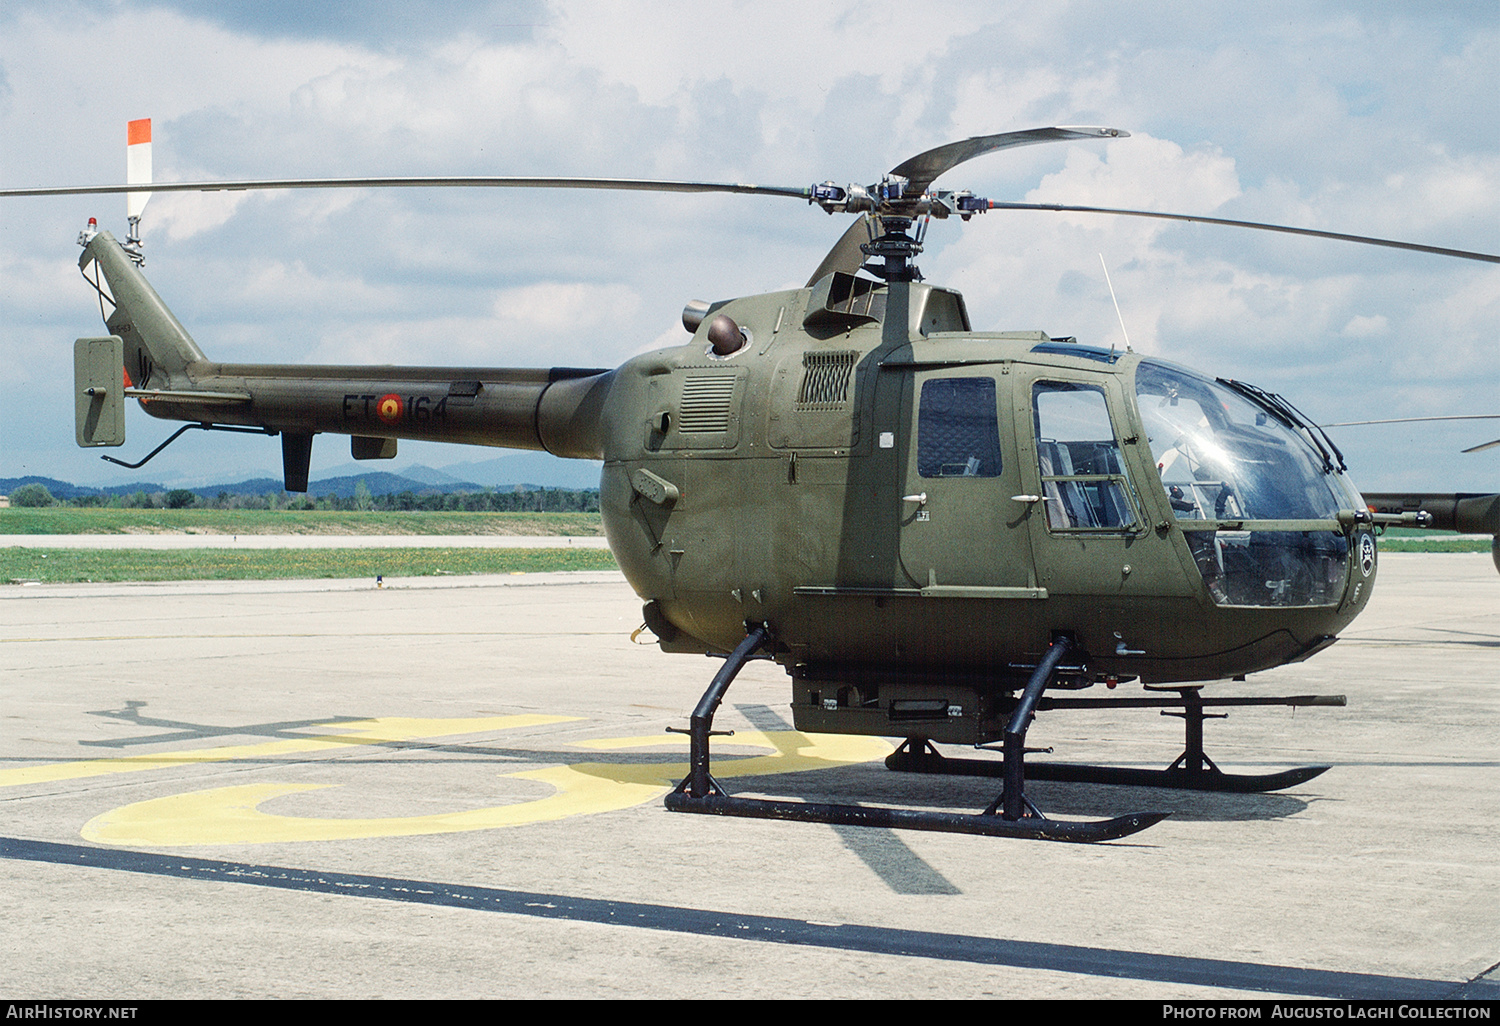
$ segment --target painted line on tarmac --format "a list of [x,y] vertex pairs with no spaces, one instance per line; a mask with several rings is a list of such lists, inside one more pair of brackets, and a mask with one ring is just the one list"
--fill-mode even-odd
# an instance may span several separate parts
[[1500,983],[1480,978],[1466,983],[1294,967],[849,924],[824,924],[795,919],[432,882],[241,863],[5,837],[0,837],[0,857],[14,860],[117,870],[164,877],[227,882],[316,893],[334,894],[733,939],[1131,979],[1318,998],[1357,999],[1500,999]]

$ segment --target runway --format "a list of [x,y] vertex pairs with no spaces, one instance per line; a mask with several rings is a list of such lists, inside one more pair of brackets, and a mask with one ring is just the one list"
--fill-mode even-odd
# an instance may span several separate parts
[[[1335,646],[1306,663],[1215,686],[1213,694],[1348,694],[1346,709],[1238,709],[1206,726],[1208,752],[1221,766],[1254,772],[1331,761],[1327,774],[1280,795],[1222,795],[1035,782],[1029,792],[1050,815],[1091,818],[1166,808],[1173,816],[1129,840],[1093,846],[680,815],[664,811],[660,797],[686,770],[681,727],[718,663],[631,643],[641,604],[616,573],[368,581],[212,582],[0,588],[0,855],[4,993],[20,997],[982,997],[1029,998],[1500,997],[1500,858],[1500,582],[1488,555],[1384,555],[1372,605]],[[993,799],[994,781],[892,775],[881,766],[886,740],[795,735],[789,728],[788,680],[777,666],[752,663],[733,686],[717,721],[715,773],[732,792],[977,812]],[[1042,713],[1028,739],[1063,760],[1164,767],[1181,749],[1181,721],[1141,710]]]

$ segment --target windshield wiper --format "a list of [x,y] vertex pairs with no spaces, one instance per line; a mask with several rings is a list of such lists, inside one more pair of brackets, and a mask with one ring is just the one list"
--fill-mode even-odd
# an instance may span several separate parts
[[1294,431],[1300,430],[1313,444],[1322,457],[1324,473],[1345,472],[1347,468],[1342,453],[1322,428],[1310,420],[1282,397],[1253,385],[1231,379],[1217,378],[1218,382],[1264,409]]

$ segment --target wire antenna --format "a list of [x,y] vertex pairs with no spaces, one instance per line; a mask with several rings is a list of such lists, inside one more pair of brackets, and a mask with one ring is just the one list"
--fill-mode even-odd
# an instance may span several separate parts
[[1099,256],[1106,280],[1126,344],[1126,353],[1133,352],[1125,325],[1107,267],[1101,252]]

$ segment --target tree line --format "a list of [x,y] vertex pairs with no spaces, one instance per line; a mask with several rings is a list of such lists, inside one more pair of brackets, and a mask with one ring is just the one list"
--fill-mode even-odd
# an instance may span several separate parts
[[56,499],[44,485],[32,483],[16,488],[9,497],[12,506],[27,507],[68,506],[77,508],[311,510],[514,512],[599,512],[599,491],[519,487],[509,490],[486,490],[475,492],[415,492],[410,490],[373,496],[361,480],[349,497],[330,494],[318,496],[272,491],[261,494],[242,494],[220,491],[213,498],[184,488],[167,491],[85,495],[70,499]]

